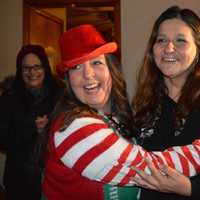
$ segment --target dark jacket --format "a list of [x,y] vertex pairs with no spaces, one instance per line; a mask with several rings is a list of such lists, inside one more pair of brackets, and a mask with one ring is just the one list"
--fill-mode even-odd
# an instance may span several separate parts
[[[150,151],[163,150],[171,146],[184,145],[192,143],[195,139],[200,138],[200,133],[199,135],[200,127],[200,122],[199,124],[200,116],[200,111],[198,110],[192,113],[185,119],[183,119],[184,123],[179,127],[175,128],[174,124],[175,120],[174,111],[176,107],[176,103],[171,99],[169,97],[165,97],[163,100],[162,110],[161,115],[158,120],[156,120],[155,126],[145,130],[140,136],[139,140],[141,144],[145,149]],[[192,188],[192,194],[191,198],[178,195],[162,193],[155,191],[150,190],[142,189],[141,196],[141,200],[146,200],[150,199],[157,200],[200,200],[200,175],[195,177],[191,178]]]
[[8,197],[8,200],[20,199],[21,200],[25,199],[34,200],[40,199],[41,187],[40,188],[41,178],[41,174],[39,166],[35,163],[34,156],[34,151],[36,142],[39,134],[36,128],[35,121],[36,117],[45,115],[49,116],[53,109],[61,93],[61,89],[58,89],[54,96],[49,95],[48,88],[41,97],[36,96],[27,91],[22,95],[17,92],[10,92],[0,97],[0,148],[6,152],[7,156],[4,175],[4,183]]

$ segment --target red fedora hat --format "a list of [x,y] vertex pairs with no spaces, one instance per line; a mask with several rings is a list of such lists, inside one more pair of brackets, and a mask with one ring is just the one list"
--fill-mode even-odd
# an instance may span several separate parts
[[60,39],[60,43],[61,55],[62,62],[57,66],[57,70],[58,74],[62,76],[64,72],[76,65],[80,64],[86,61],[96,57],[102,54],[109,53],[111,53],[117,50],[117,44],[114,42],[106,42],[102,35],[98,32],[94,26],[87,24],[85,24],[71,29],[63,33],[63,34]]

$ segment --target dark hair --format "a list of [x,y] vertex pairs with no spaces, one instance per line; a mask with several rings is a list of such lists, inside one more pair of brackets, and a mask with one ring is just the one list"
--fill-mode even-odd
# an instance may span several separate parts
[[26,55],[31,53],[37,55],[41,62],[41,65],[43,68],[45,72],[44,82],[44,86],[48,91],[48,95],[52,97],[48,100],[53,102],[55,97],[56,99],[58,94],[58,93],[63,87],[62,83],[52,74],[47,55],[43,47],[39,45],[38,45],[33,44],[23,45],[19,52],[17,56],[16,67],[16,72],[15,79],[13,85],[13,91],[18,93],[25,105],[26,106],[30,106],[28,105],[29,103],[27,97],[27,90],[22,75],[22,66],[23,60]]
[[188,9],[182,9],[176,6],[172,6],[165,11],[159,16],[154,25],[150,38],[148,42],[146,51],[141,68],[140,69],[137,84],[136,93],[133,99],[132,105],[136,114],[136,118],[137,123],[142,124],[146,124],[150,123],[157,113],[161,112],[161,106],[162,98],[168,91],[165,85],[162,73],[160,72],[155,63],[153,55],[153,47],[157,37],[160,25],[166,20],[173,19],[179,19],[183,21],[187,25],[191,28],[197,49],[197,55],[194,61],[194,68],[188,76],[186,81],[181,91],[181,95],[179,99],[176,112],[177,126],[182,118],[185,117],[192,111],[200,108],[200,63],[199,59],[200,47],[200,18],[192,11]]
[[45,72],[45,78],[44,83],[48,85],[50,82],[51,84],[52,78],[51,69],[49,63],[48,58],[43,47],[39,45],[28,44],[23,46],[22,47],[19,52],[17,56],[16,67],[17,68],[16,73],[15,81],[14,85],[16,89],[20,90],[24,90],[25,88],[25,84],[22,77],[22,66],[23,60],[26,55],[31,53],[37,55],[41,62],[41,66],[44,68]]

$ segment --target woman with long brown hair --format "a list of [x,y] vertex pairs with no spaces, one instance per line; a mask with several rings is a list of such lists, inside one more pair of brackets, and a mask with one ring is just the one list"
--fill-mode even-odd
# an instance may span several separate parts
[[[200,33],[200,18],[192,11],[188,9],[180,9],[177,5],[169,8],[159,16],[154,25],[147,47],[143,62],[139,72],[136,93],[133,102],[133,106],[135,114],[135,119],[138,129],[138,140],[143,147],[151,151],[160,151],[174,145],[184,145],[193,140],[199,138],[200,125],[199,121],[200,117]],[[172,183],[167,192],[171,193],[176,192],[182,195],[188,196],[192,199],[200,199],[199,189],[200,185],[199,175],[191,180],[182,176],[182,182],[187,183],[187,187],[175,187],[174,191]],[[185,199],[185,196],[171,195],[152,191],[148,190],[142,190],[141,199]],[[151,186],[151,182],[144,178],[143,184],[155,189],[157,185],[155,183]]]

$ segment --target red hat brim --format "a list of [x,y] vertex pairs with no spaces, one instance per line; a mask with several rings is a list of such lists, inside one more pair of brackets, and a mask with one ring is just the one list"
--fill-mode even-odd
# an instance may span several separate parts
[[107,43],[98,48],[91,52],[87,54],[85,54],[77,58],[67,61],[62,61],[62,65],[66,66],[66,69],[62,71],[66,71],[71,68],[77,65],[85,62],[102,54],[108,53],[112,53],[116,51],[117,49],[117,44],[114,42],[110,42],[108,43]]

